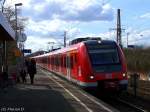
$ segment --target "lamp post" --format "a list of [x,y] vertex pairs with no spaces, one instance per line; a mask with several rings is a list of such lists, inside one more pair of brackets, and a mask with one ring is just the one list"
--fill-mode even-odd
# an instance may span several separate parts
[[[56,43],[52,42],[48,42],[47,44],[49,45],[52,44],[51,49],[52,52],[53,50],[53,45]],[[48,47],[49,47],[49,46],[48,45]]]
[[22,6],[22,3],[18,3],[16,4],[15,5],[15,13],[16,25],[16,39],[15,37],[17,43],[18,40],[17,29],[18,29],[17,22],[17,6]]
[[128,38],[130,34],[131,33],[127,32],[127,49],[128,47],[129,42],[128,44]]
[[64,47],[66,47],[66,39],[67,31],[64,31]]

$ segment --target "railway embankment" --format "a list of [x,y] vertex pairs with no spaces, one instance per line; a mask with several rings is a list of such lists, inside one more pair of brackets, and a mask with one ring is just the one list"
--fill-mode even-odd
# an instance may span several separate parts
[[[136,88],[136,96],[139,97],[144,98],[142,99],[149,100],[150,102],[150,81],[138,80],[137,81],[136,85],[137,83]],[[130,79],[129,80],[128,92],[134,95],[135,95],[135,87],[132,83]]]
[[131,49],[125,49],[123,50],[126,58],[127,63],[127,67],[128,71],[129,81],[128,92],[134,95],[135,93],[134,79],[130,79],[133,78],[130,76],[137,72],[138,76],[136,80],[136,95],[140,97],[150,101],[150,80],[149,82],[150,76],[150,48],[133,48]]
[[127,69],[129,74],[136,73],[140,74],[139,75],[139,78],[142,80],[148,80],[150,77],[150,59],[149,61],[150,57],[150,48],[136,48],[132,49],[125,49],[123,50],[124,52],[127,64]]

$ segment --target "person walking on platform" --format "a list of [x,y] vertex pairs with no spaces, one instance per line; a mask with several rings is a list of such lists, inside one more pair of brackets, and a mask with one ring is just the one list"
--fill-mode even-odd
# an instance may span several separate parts
[[23,69],[20,71],[20,75],[23,83],[26,83],[26,73],[25,69]]
[[34,82],[34,76],[36,73],[36,63],[34,59],[31,59],[31,60],[27,62],[27,67],[28,73],[30,77],[31,84],[35,83]]

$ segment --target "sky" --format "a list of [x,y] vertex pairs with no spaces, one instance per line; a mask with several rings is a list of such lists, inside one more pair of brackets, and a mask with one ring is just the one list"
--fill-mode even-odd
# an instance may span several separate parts
[[117,9],[121,9],[121,22],[122,32],[122,42],[124,46],[127,46],[127,32],[128,34],[128,45],[139,45],[150,46],[150,10],[149,3],[150,5],[150,0],[7,0],[7,3],[4,5],[11,5],[13,8],[15,3],[23,3],[23,5],[17,8],[21,8],[21,14],[18,15],[29,19],[25,28],[25,34],[27,35],[27,39],[25,43],[25,49],[32,49],[32,53],[39,50],[46,50],[50,49],[53,44],[54,47],[63,46],[63,41],[64,33],[66,30],[67,43],[74,38],[91,36],[89,37],[100,37],[103,39],[116,40],[116,31],[111,29],[116,29],[117,13]]

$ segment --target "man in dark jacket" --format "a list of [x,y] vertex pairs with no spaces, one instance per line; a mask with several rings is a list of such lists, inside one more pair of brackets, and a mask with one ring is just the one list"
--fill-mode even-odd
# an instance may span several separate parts
[[34,76],[36,73],[36,63],[34,59],[30,59],[32,60],[28,61],[27,67],[28,73],[30,77],[31,84],[35,83],[34,82]]
[[23,69],[20,71],[20,75],[22,79],[23,84],[24,83],[26,83],[26,73],[25,69]]

